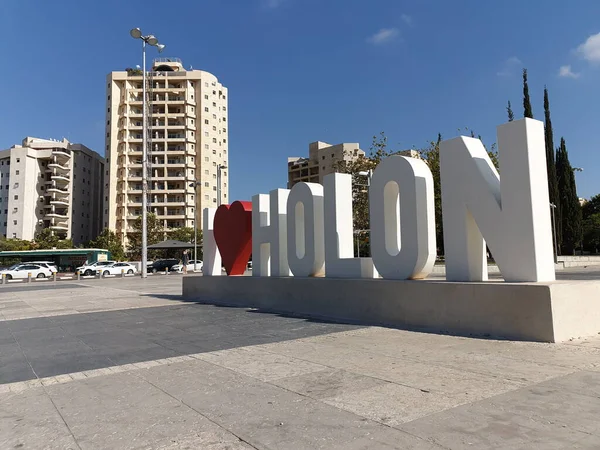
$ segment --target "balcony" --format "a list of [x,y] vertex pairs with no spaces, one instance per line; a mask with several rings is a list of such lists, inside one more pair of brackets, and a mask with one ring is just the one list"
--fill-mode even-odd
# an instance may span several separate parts
[[60,214],[56,212],[51,212],[44,215],[46,216],[44,217],[49,218],[68,219],[68,215],[66,214]]
[[68,200],[69,199],[53,199],[51,200],[50,201],[50,205],[57,206],[67,206],[67,208],[70,204]]
[[66,166],[56,163],[51,163],[46,166],[50,169],[56,169],[61,170],[68,171],[71,169],[67,166]]
[[50,229],[60,231],[68,231],[69,227],[68,226],[68,222],[58,222],[54,224],[52,224],[50,225]]
[[67,177],[63,175],[62,175],[54,174],[56,175],[52,175],[51,178],[54,182],[55,181],[66,183],[69,183],[70,181],[71,180]]
[[65,158],[70,159],[71,157],[71,155],[69,151],[62,149],[53,149],[52,151],[52,155],[61,158]]
[[68,189],[59,188],[54,186],[46,190],[46,193],[53,193],[69,195],[70,193]]

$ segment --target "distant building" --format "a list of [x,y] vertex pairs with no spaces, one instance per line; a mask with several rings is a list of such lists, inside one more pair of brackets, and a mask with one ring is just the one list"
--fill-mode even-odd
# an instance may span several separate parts
[[[180,227],[193,227],[196,217],[200,228],[203,208],[216,208],[220,202],[229,203],[228,190],[228,90],[213,74],[200,70],[186,70],[179,58],[159,58],[154,60],[151,69],[147,74],[147,99],[148,203],[149,211],[155,214],[163,226],[165,233]],[[105,188],[108,204],[103,223],[127,243],[127,233],[134,231],[134,224],[142,214],[143,78],[141,70],[125,70],[108,73],[106,84],[106,157],[108,177]],[[217,189],[217,173],[221,165],[221,189]],[[194,180],[200,183],[195,189]],[[218,191],[221,197],[217,200]]]
[[309,158],[297,157],[288,157],[288,189],[299,182],[304,182],[323,183],[323,178],[328,174],[336,172],[337,165],[343,161],[352,161],[365,156],[365,152],[359,148],[359,143],[345,143],[334,145],[319,141],[309,144]]
[[77,245],[95,238],[101,232],[104,209],[103,187],[104,183],[104,159],[98,154],[82,144],[74,144],[65,139],[61,141],[26,137],[20,145],[16,145],[7,150],[0,151],[0,234],[8,238],[31,240],[43,229],[48,228],[61,239],[71,238]]
[[[309,154],[308,158],[302,157],[288,157],[288,180],[287,185],[288,189],[300,182],[304,182],[323,183],[323,178],[327,175],[338,171],[340,163],[344,161],[351,162],[365,156],[365,152],[359,148],[359,143],[345,143],[334,145],[318,141],[309,144]],[[409,157],[420,158],[419,152],[413,150],[408,150],[397,153],[400,155]]]

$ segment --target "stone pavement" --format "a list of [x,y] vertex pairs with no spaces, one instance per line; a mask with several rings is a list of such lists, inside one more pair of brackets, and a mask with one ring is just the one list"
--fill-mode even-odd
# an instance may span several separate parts
[[0,449],[154,449],[461,449],[466,448],[529,449],[600,448],[600,337],[561,344],[547,344],[476,339],[307,320],[240,309],[180,302],[181,277],[96,280],[41,286],[0,286]]

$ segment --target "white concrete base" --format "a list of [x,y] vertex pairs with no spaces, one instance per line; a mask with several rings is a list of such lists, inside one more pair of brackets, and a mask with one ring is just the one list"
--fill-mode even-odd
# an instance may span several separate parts
[[600,281],[564,281],[552,283],[510,283],[500,282],[478,283],[456,283],[437,281],[354,280],[323,278],[300,278],[218,277],[183,277],[183,299],[207,303],[259,308],[268,311],[339,320],[465,335],[491,336],[511,339],[550,342],[560,342],[574,338],[595,335],[600,331]]

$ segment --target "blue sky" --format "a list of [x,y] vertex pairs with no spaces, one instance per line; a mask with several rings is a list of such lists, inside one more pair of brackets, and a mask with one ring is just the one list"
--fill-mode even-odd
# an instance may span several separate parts
[[522,118],[521,68],[528,67],[534,115],[543,119],[543,86],[548,85],[556,143],[564,135],[573,165],[585,169],[577,175],[580,197],[600,193],[600,20],[600,1],[578,0],[577,5],[557,0],[454,1],[432,0],[181,0],[177,2],[116,0],[2,0],[0,7],[0,36],[4,51],[0,95],[3,104],[0,125],[0,148],[7,148],[28,136],[67,138],[103,153],[105,77],[108,72],[141,64],[140,44],[128,36],[133,26],[156,35],[167,47],[163,56],[181,57],[185,65],[213,72],[229,89],[230,199],[248,199],[254,194],[286,186],[286,157],[307,155],[309,142],[320,140],[332,143],[357,142],[367,151],[373,135],[385,131],[394,150],[421,147],[441,133],[446,138],[456,137],[458,128],[471,127],[489,144],[496,141],[495,127],[506,121],[506,102],[511,99],[516,116]]

